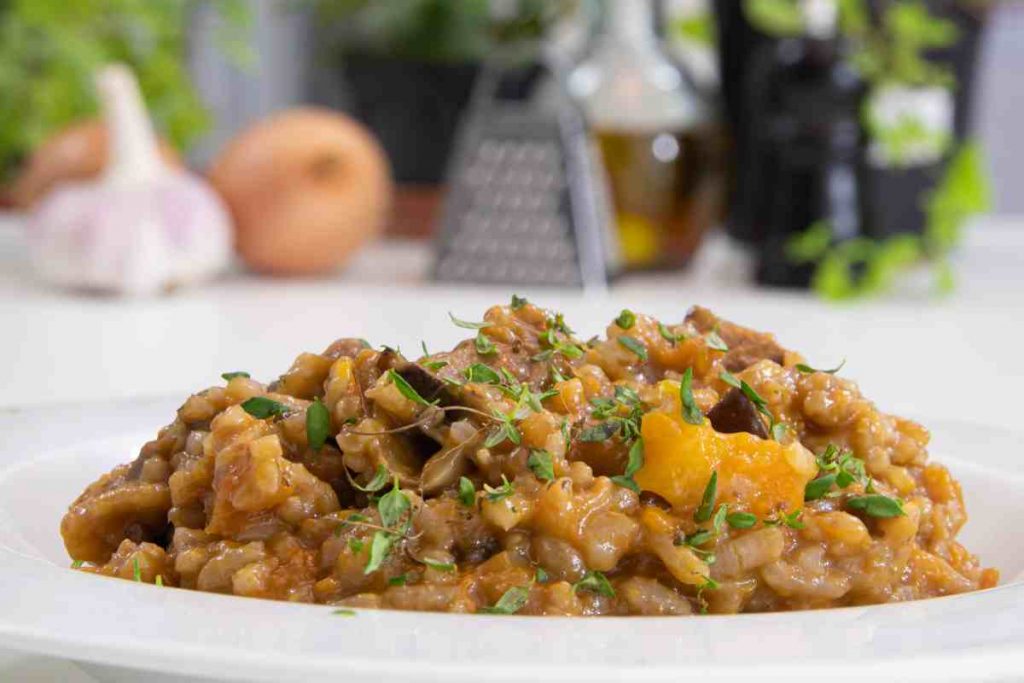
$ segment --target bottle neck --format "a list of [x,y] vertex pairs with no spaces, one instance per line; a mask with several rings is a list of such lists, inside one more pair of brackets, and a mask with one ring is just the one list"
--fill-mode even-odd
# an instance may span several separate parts
[[602,33],[607,37],[619,42],[627,43],[633,45],[656,44],[658,39],[654,26],[654,14],[652,0],[605,0],[604,5],[603,28]]

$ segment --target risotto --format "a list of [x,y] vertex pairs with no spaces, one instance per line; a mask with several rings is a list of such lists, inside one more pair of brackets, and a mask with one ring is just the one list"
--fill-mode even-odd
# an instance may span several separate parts
[[510,305],[492,307],[480,321],[451,320],[473,336],[451,350],[408,360],[398,349],[376,348],[360,339],[339,339],[321,353],[302,353],[280,378],[266,386],[243,372],[224,373],[224,383],[191,396],[135,460],[101,476],[72,503],[60,527],[66,548],[80,571],[186,589],[347,607],[537,615],[684,615],[795,610],[903,601],[966,592],[996,585],[999,572],[982,566],[955,538],[967,518],[959,485],[944,466],[928,461],[928,431],[912,421],[881,413],[838,368],[816,369],[768,335],[735,325],[698,306],[675,325],[624,309],[601,337],[581,342],[560,316],[514,296]]

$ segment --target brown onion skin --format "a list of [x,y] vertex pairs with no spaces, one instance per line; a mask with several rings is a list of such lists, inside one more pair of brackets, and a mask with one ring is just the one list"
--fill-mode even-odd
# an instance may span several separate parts
[[[49,138],[34,151],[10,190],[9,199],[18,208],[29,209],[56,187],[67,182],[86,181],[96,178],[107,165],[108,157],[108,136],[105,124],[100,119],[89,119],[71,125]],[[173,146],[165,140],[160,140],[160,152],[163,159],[170,166],[181,167],[183,162]]]
[[286,110],[257,123],[236,136],[210,165],[209,180],[226,201],[235,223],[236,249],[243,260],[252,270],[269,275],[308,275],[328,272],[347,262],[358,249],[381,232],[390,213],[393,189],[389,164],[379,144],[363,126],[347,116],[322,108],[302,107]]

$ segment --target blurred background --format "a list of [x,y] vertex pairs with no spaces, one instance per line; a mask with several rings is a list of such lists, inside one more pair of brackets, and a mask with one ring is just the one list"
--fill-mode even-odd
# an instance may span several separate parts
[[[970,382],[1006,371],[997,361],[1015,353],[1017,333],[978,337],[979,331],[1024,320],[1020,294],[1024,288],[1024,131],[1017,121],[1024,105],[1024,2],[982,0],[0,0],[0,344],[10,405],[193,391],[237,363],[272,376],[301,348],[313,348],[343,334],[415,344],[434,337],[449,308],[472,313],[515,292],[610,317],[620,303],[678,320],[691,302],[704,302],[800,345],[818,345],[837,358],[859,351],[881,364],[896,337],[904,348],[933,348],[906,371],[927,383],[934,365],[953,355],[980,365]],[[913,384],[901,382],[892,392],[909,402]]]

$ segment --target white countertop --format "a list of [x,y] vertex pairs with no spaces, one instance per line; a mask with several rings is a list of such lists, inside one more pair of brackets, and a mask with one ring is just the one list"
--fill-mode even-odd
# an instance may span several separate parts
[[[509,291],[480,287],[455,289],[423,284],[431,256],[423,243],[383,242],[364,250],[346,271],[322,280],[269,280],[237,272],[211,284],[151,300],[127,300],[74,295],[38,285],[27,266],[19,226],[8,215],[0,223],[0,409],[13,410],[39,406],[186,394],[217,382],[222,371],[247,370],[260,379],[273,379],[303,350],[320,350],[336,337],[354,336],[411,350],[424,338],[432,350],[449,346],[465,335],[446,320],[448,310],[463,318],[478,318],[489,304],[508,300]],[[970,231],[957,260],[959,285],[953,295],[939,300],[912,286],[889,298],[841,305],[825,303],[803,293],[756,290],[748,283],[746,258],[720,237],[710,240],[692,268],[685,273],[626,277],[606,293],[520,292],[539,303],[563,310],[582,337],[595,334],[625,306],[673,320],[681,319],[690,303],[702,303],[741,323],[776,332],[783,344],[803,352],[812,364],[824,366],[848,359],[843,374],[858,380],[865,393],[887,411],[919,417],[947,418],[1015,427],[1021,423],[1019,393],[1024,381],[1024,219],[984,221]],[[93,680],[70,664],[0,651],[0,680]]]

